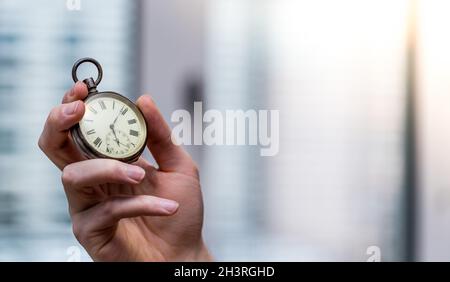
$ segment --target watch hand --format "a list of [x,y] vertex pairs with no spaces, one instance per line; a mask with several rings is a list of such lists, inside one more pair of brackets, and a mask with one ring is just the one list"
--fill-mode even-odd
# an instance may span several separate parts
[[112,124],[113,125],[115,125],[116,121],[117,123],[118,118],[122,112],[123,106],[122,108],[119,112],[119,113],[115,119],[114,120]]
[[119,143],[128,148],[131,146],[124,144],[123,143],[119,141]]
[[110,124],[110,128],[112,131],[114,135],[114,140],[120,148],[120,143],[118,139],[114,129],[114,125],[115,125],[117,121],[119,116],[120,116],[121,112],[121,110],[114,120],[112,124]]
[[114,136],[114,140],[117,144],[120,148],[120,143],[118,137],[117,139],[116,133],[114,129],[114,124],[112,124],[111,123],[110,128],[112,131]]
[[120,139],[116,138],[116,142],[118,142],[118,144],[120,147],[119,143],[120,144],[128,148],[130,148],[130,147],[129,143],[128,145],[121,142],[120,143]]
[[114,120],[112,124],[112,125],[116,125],[115,124],[117,121],[119,116],[120,116],[120,112]]

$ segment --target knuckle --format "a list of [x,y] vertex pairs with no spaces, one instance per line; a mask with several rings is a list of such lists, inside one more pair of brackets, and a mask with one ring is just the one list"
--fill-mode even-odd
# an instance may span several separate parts
[[86,237],[86,232],[83,224],[80,223],[78,219],[74,218],[72,224],[72,231],[75,237],[80,243],[84,242],[84,241]]
[[121,162],[113,160],[109,162],[108,166],[107,173],[118,179],[123,178],[126,173],[126,170],[124,166]]
[[198,165],[191,159],[190,162],[190,170],[193,176],[197,178],[201,177],[200,176],[200,173]]
[[75,180],[76,178],[75,172],[72,166],[72,165],[69,164],[63,168],[61,176],[61,180],[64,186],[72,186],[76,184]]
[[56,124],[60,121],[59,114],[60,111],[58,106],[53,108],[52,109],[49,114],[47,119],[47,123],[52,124]]
[[104,214],[111,214],[114,208],[113,209],[114,203],[113,205],[114,199],[110,199],[108,200],[103,203],[103,207],[102,209]]
[[49,139],[55,127],[56,127],[60,124],[61,120],[59,117],[59,111],[58,107],[54,107],[50,112],[48,116],[42,132],[38,140],[38,147],[45,153],[53,147],[52,144]]
[[45,152],[46,148],[46,141],[42,135],[41,135],[38,140],[38,147],[39,147],[41,151]]
[[118,199],[114,198],[110,198],[109,200],[103,202],[102,212],[104,216],[114,218],[112,219],[116,219],[117,216],[116,211],[117,213],[116,204]]
[[137,198],[136,206],[137,206],[141,209],[148,207],[148,208],[154,206],[155,204],[151,197],[142,195],[138,196],[136,196]]
[[71,88],[65,92],[63,99],[63,101],[67,101],[68,100],[73,96],[75,91],[74,92],[75,87],[75,86]]

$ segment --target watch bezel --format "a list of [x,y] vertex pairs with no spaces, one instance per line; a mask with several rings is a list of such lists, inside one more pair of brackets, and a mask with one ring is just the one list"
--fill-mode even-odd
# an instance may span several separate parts
[[136,113],[140,115],[143,121],[143,125],[145,126],[145,136],[144,141],[141,147],[136,153],[130,156],[123,158],[114,157],[108,156],[100,152],[91,145],[84,136],[81,130],[79,123],[73,126],[70,130],[73,140],[76,144],[81,152],[89,159],[99,158],[103,158],[117,160],[122,162],[131,163],[137,161],[142,154],[145,149],[148,139],[148,125],[146,120],[142,112],[131,100],[124,96],[116,92],[110,91],[104,91],[100,92],[91,93],[82,101],[85,102],[94,96],[96,97],[100,95],[101,96],[103,95],[116,96],[118,100],[120,100],[130,107],[136,109]]

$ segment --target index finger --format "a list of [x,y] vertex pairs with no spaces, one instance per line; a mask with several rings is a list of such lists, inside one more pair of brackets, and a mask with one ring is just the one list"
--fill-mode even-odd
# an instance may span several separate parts
[[[66,96],[65,101],[66,103],[56,107],[50,112],[39,140],[38,144],[41,149],[49,158],[57,166],[61,169],[69,163],[80,160],[81,156],[74,144],[72,142],[69,136],[69,130],[74,125],[83,117],[85,109],[83,101],[78,100],[87,95],[87,88],[83,87],[80,87],[80,84],[76,84]],[[73,99],[77,96],[79,99],[75,100]]]

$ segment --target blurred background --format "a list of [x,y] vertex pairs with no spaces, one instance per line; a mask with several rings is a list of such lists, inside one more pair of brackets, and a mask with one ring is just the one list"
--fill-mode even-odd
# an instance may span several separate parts
[[[97,58],[102,64],[105,71],[101,89],[116,91],[134,99],[143,93],[151,93],[167,119],[175,109],[193,110],[193,101],[202,101],[204,109],[275,109],[280,111],[280,152],[275,157],[260,157],[259,148],[252,146],[186,146],[200,167],[205,203],[205,238],[215,258],[221,261],[271,260],[284,261],[366,261],[371,255],[372,246],[379,250],[383,261],[421,261],[450,260],[450,109],[450,38],[447,28],[450,24],[450,2],[446,0],[201,0],[80,0],[81,9],[69,9],[66,0],[0,0],[0,261],[67,261],[78,244],[73,236],[59,172],[38,149],[37,141],[48,113],[72,84],[71,67],[76,59],[87,56]],[[85,252],[80,251],[81,260],[90,261]],[[93,70],[85,68],[86,77]]]

